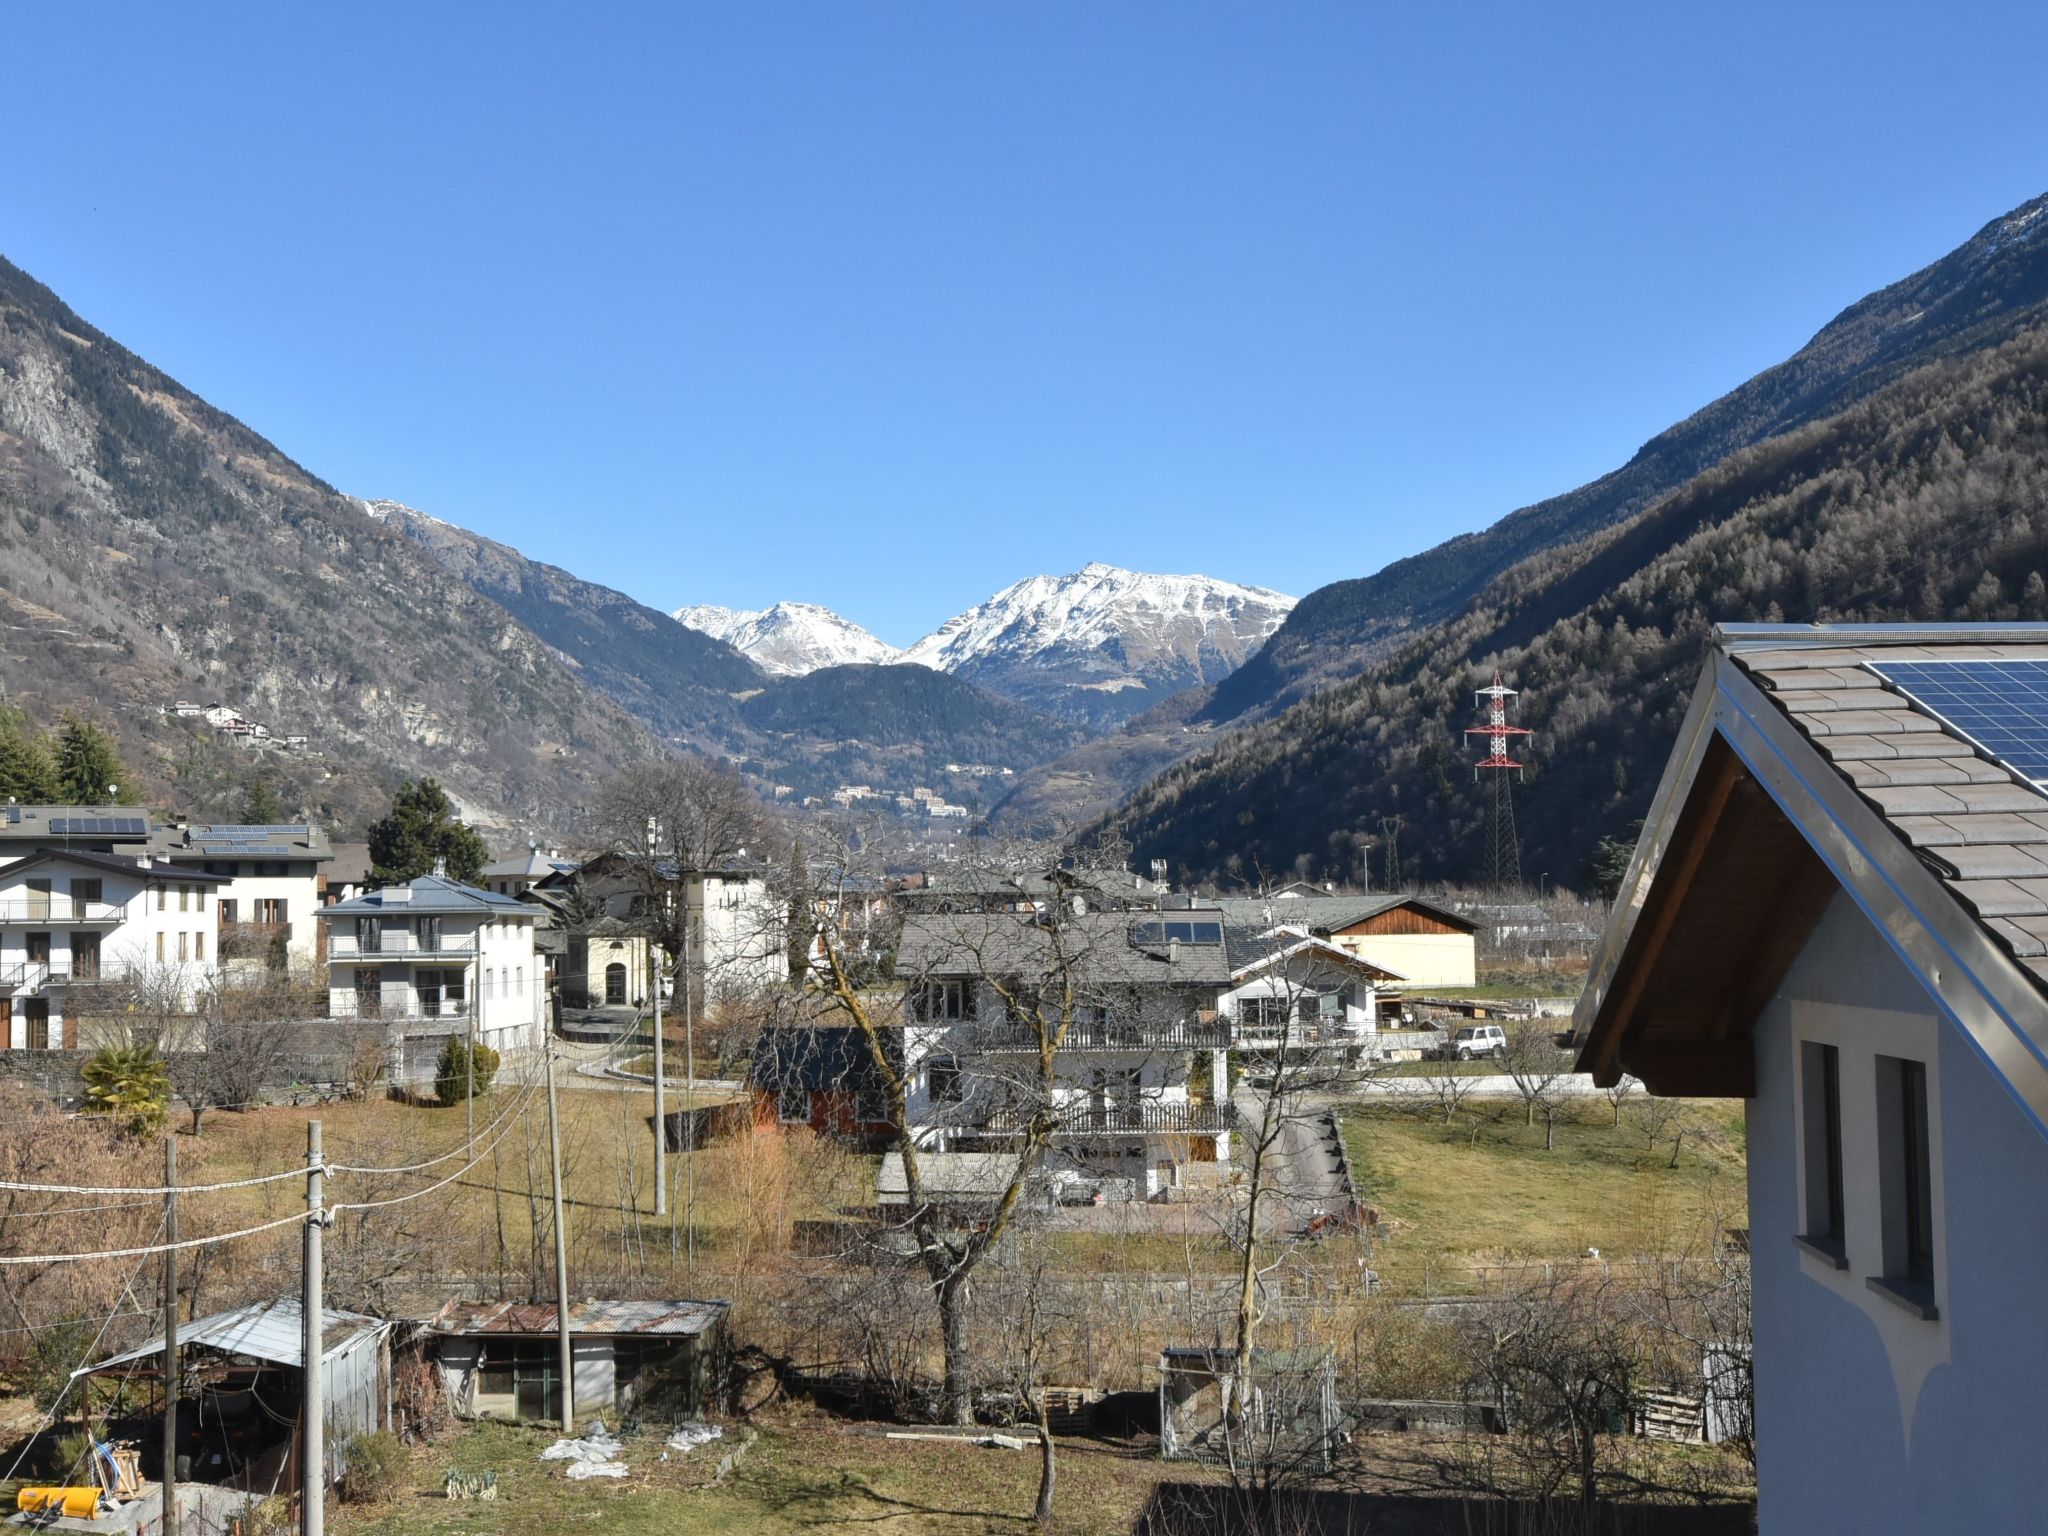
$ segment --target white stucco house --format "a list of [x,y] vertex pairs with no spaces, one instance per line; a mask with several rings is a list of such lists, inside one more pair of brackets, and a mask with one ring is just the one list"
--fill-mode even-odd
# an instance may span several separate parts
[[1397,992],[1405,978],[1303,930],[1284,926],[1261,931],[1226,927],[1226,940],[1231,976],[1217,1003],[1220,1016],[1234,1026],[1233,1039],[1237,1047],[1263,1053],[1304,1050],[1370,1055],[1377,1032],[1382,990]]
[[[1101,1176],[1124,1180],[1145,1197],[1159,1196],[1183,1181],[1188,1164],[1228,1162],[1234,1117],[1228,1098],[1226,1060],[1231,1028],[1217,1017],[1216,998],[1230,980],[1220,912],[1200,909],[1163,912],[921,913],[905,919],[895,973],[905,983],[904,1058],[911,1080],[908,1113],[928,1145],[943,1151],[998,1150],[1018,1137],[1034,1108],[1048,1102],[1056,1118],[1053,1145]],[[1061,1030],[1049,1095],[1036,1076],[1040,1034],[1032,1019]]]
[[434,874],[380,888],[320,910],[319,919],[327,927],[328,1011],[332,1018],[375,1019],[389,1023],[401,1045],[401,1070],[410,1075],[436,1055],[448,1034],[464,1034],[508,1056],[536,1049],[542,1043],[546,1008],[544,967],[534,939],[539,907]]
[[334,854],[325,832],[309,824],[198,824],[174,822],[153,827],[147,853],[158,863],[221,877],[226,883],[217,892],[218,946],[228,974],[271,968],[310,972],[321,963],[320,926],[314,917],[322,903],[322,877]]
[[2048,1332],[2029,1319],[2048,1250],[2048,625],[1996,626],[1728,626],[1721,630],[1641,836],[1577,1017],[1582,1066],[1603,1083],[1630,1072],[1655,1093],[1746,1099],[1760,1529],[1768,1536],[1819,1531],[2022,1531],[2041,1525],[2035,1406],[2048,1371]]
[[89,1048],[100,1042],[80,1038],[79,1019],[90,1014],[96,988],[131,978],[147,985],[161,1006],[187,1010],[218,976],[214,897],[222,878],[109,854],[46,848],[0,865],[0,1044],[9,1049]]

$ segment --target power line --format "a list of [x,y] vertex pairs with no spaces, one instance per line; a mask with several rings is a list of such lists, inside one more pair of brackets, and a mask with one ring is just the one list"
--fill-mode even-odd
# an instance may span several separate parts
[[126,1257],[142,1257],[223,1243],[305,1221],[307,1213],[299,1212],[288,1216],[239,1230],[183,1240],[177,1243],[78,1253],[0,1256],[0,1266],[74,1263]]
[[206,1193],[257,1186],[282,1180],[304,1178],[308,1170],[303,1166],[285,1171],[247,1178],[192,1186],[77,1186],[14,1181],[0,1181],[0,1190],[23,1192],[87,1195],[124,1195],[165,1197],[172,1195]]

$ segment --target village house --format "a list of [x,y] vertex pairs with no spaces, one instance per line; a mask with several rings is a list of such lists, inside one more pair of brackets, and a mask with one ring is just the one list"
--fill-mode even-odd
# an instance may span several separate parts
[[1233,926],[1262,930],[1282,925],[1298,928],[1403,979],[1412,988],[1470,987],[1477,981],[1477,924],[1448,910],[1404,894],[1335,895],[1297,884],[1269,896],[1225,897],[1217,902]]
[[[650,902],[670,898],[678,890],[685,905],[689,971],[702,995],[749,996],[786,979],[786,906],[768,887],[764,866],[743,852],[716,868],[679,873],[668,867],[649,868],[636,858],[612,852],[584,862],[571,878],[581,887],[583,903],[593,915],[584,931],[594,937],[627,938],[650,931]],[[565,985],[573,990],[579,973],[591,1002],[612,997],[611,965],[624,966],[629,991],[644,992],[644,983],[632,983],[632,960],[607,949],[583,956],[580,972],[574,928]],[[601,932],[596,917],[610,918],[621,927]],[[637,956],[645,976],[646,947],[643,941]],[[665,971],[676,962],[664,952],[661,957]]]
[[145,982],[157,1005],[184,1011],[214,982],[218,964],[214,896],[223,878],[100,853],[45,849],[0,866],[0,1043],[12,1050],[80,1047],[78,1019],[89,1014],[96,987],[123,979]]
[[519,896],[542,882],[574,874],[578,867],[578,861],[564,858],[560,849],[532,843],[522,852],[504,857],[485,865],[480,873],[479,882],[483,888],[502,895]]
[[136,806],[91,806],[18,804],[10,800],[0,811],[0,866],[43,851],[58,850],[138,859],[146,849],[152,828],[147,810]]
[[251,969],[287,969],[310,972],[322,962],[321,928],[314,917],[322,903],[323,868],[334,859],[325,831],[308,824],[194,824],[179,822],[155,827],[146,846],[155,862],[182,870],[196,870],[225,879],[217,894],[218,950],[228,974]]
[[536,906],[452,880],[438,870],[322,909],[318,917],[327,929],[329,1017],[388,1021],[399,1049],[398,1077],[409,1081],[429,1072],[447,1036],[458,1033],[510,1056],[536,1049],[542,1043],[546,1008],[543,964],[535,943],[535,925],[542,915]]
[[2048,1370],[2048,1335],[2020,1319],[2048,1255],[2048,767],[2048,625],[1734,626],[1721,628],[1642,833],[1578,1012],[1582,1067],[1603,1084],[1632,1073],[1654,1094],[1745,1098],[1760,1529],[1767,1536],[1813,1531],[2018,1531],[2040,1524],[2031,1405]]
[[907,1111],[921,1143],[943,1151],[998,1150],[1020,1136],[1041,1099],[1033,1015],[1062,1030],[1049,1106],[1056,1118],[1055,1145],[1150,1199],[1181,1184],[1187,1164],[1229,1161],[1232,1123],[1226,1065],[1230,1026],[1217,1018],[1217,998],[1230,981],[1221,913],[1211,908],[1165,912],[924,913],[905,919],[895,972],[905,988],[903,1058],[911,1077]]
[[1264,1054],[1299,1050],[1353,1057],[1372,1055],[1382,1005],[1399,1001],[1403,977],[1303,930],[1286,926],[1262,930],[1225,925],[1230,978],[1218,1004],[1219,1014],[1234,1025],[1235,1046]]
[[[748,1084],[754,1103],[753,1116],[756,1126],[802,1127],[835,1136],[877,1151],[895,1137],[882,1075],[864,1032],[854,1025],[768,1028],[757,1036],[749,1063]],[[882,1046],[897,1071],[903,1070],[903,1031],[892,1028],[881,1035]]]

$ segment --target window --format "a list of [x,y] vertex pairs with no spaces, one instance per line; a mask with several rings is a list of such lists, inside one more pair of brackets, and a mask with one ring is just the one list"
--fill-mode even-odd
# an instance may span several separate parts
[[181,932],[177,935],[177,959],[181,964],[189,959],[188,950],[189,939],[187,933]]
[[168,887],[163,884],[158,884],[155,889],[157,911],[162,912],[166,910]]
[[963,980],[928,982],[922,990],[919,1002],[919,1017],[925,1022],[954,1022],[972,1019],[974,1015],[974,987],[972,982]]
[[872,1125],[888,1121],[888,1110],[886,1097],[878,1087],[862,1087],[856,1091],[854,1112],[856,1123],[862,1125]]
[[287,920],[287,902],[280,898],[259,898],[254,903],[254,920],[259,923],[270,925],[283,925]]
[[194,932],[192,937],[193,943],[193,958],[197,961],[205,961],[205,935],[203,930]]
[[1803,1128],[1804,1238],[1807,1246],[1840,1268],[1846,1265],[1840,1072],[1840,1050],[1835,1046],[1807,1040],[1800,1045],[1800,1085]]
[[1883,1274],[1868,1278],[1871,1287],[1927,1319],[1936,1316],[1934,1287],[1933,1191],[1926,1065],[1918,1060],[1878,1056],[1876,1078],[1880,1164],[1880,1203],[1883,1243]]
[[182,883],[178,888],[179,900],[179,912],[185,912],[190,910],[191,886]]
[[222,898],[219,904],[219,920],[224,925],[234,925],[238,920],[238,904],[235,898]]
[[167,935],[160,930],[155,936],[156,960],[160,963],[165,961],[166,957]]
[[777,1117],[780,1122],[808,1124],[810,1120],[810,1091],[799,1082],[781,1085],[777,1094]]
[[25,999],[25,1017],[27,1028],[27,1048],[37,1050],[49,1049],[49,1000],[45,998]]
[[962,1095],[961,1075],[957,1060],[952,1055],[943,1055],[932,1058],[927,1070],[928,1096],[934,1105],[954,1104],[960,1102]]
[[516,981],[517,995],[524,997],[526,990],[525,966],[519,966],[516,972]]
[[360,953],[378,953],[381,949],[381,927],[378,918],[365,916],[357,918],[356,923],[357,948]]

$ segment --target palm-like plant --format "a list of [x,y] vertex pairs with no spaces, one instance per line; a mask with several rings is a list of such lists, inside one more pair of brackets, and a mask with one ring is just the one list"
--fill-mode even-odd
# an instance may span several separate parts
[[86,1087],[86,1111],[116,1116],[122,1130],[132,1135],[147,1136],[160,1133],[168,1114],[170,1087],[167,1065],[151,1046],[136,1045],[103,1048],[81,1068]]

